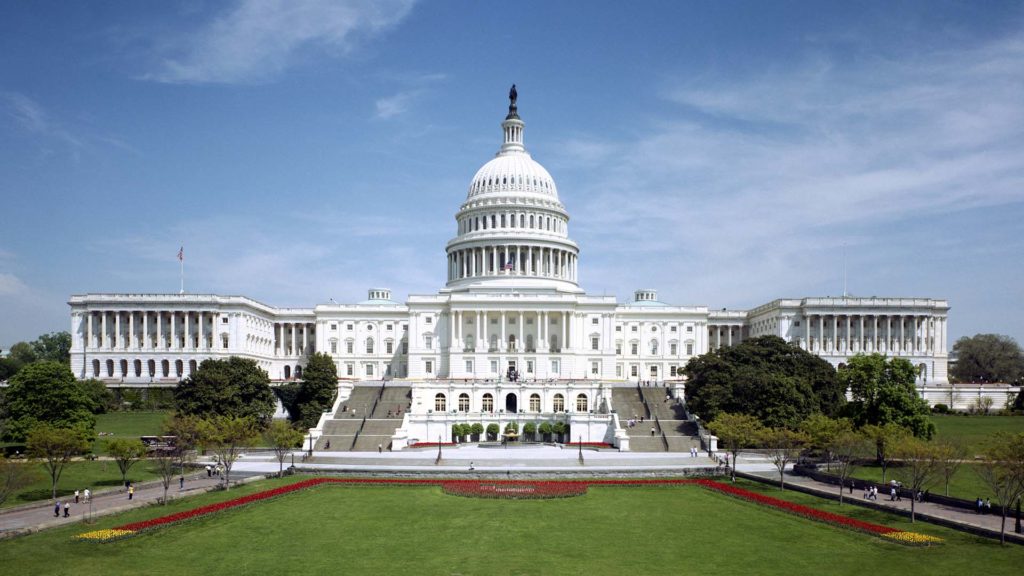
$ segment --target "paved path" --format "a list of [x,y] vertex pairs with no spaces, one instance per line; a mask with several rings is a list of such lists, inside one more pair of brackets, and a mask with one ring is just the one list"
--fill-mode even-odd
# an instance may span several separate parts
[[[90,506],[82,497],[76,505],[72,495],[70,501],[70,517],[54,517],[54,500],[42,501],[33,505],[19,506],[13,509],[0,510],[0,538],[29,531],[33,531],[74,522],[84,522],[90,513]],[[159,480],[136,484],[136,489],[131,502],[124,488],[101,491],[92,495],[91,514],[96,517],[156,503],[164,494],[162,484]],[[172,499],[204,492],[214,487],[221,482],[218,477],[207,478],[205,472],[186,476],[184,490],[179,490],[179,481],[177,476],[168,491],[168,497]],[[243,479],[246,475],[232,472],[232,484]],[[65,498],[60,498],[62,506]]]
[[[938,519],[992,532],[997,536],[1000,530],[1001,518],[994,508],[993,514],[980,514],[962,509],[926,501],[916,503],[914,508],[919,520],[929,521],[929,517]],[[910,498],[904,498],[900,501],[890,501],[890,495],[880,491],[877,501],[864,501],[863,491],[855,489],[851,495],[848,487],[844,493],[844,501],[854,500],[860,503],[865,503],[880,509],[909,514],[911,503]],[[834,497],[838,494],[838,486],[816,481],[808,477],[790,474],[787,470],[785,481],[787,485],[798,485],[809,490]],[[1008,516],[1006,522],[1007,539],[1014,539],[1024,543],[1024,538],[1014,533],[1015,517]],[[768,473],[758,472],[752,473],[778,483],[777,469]],[[743,459],[741,455],[741,464],[739,470],[743,470]]]

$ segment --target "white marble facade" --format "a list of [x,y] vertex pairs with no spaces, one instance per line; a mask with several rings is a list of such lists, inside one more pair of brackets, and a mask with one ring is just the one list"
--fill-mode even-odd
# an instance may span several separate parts
[[925,298],[820,298],[780,299],[750,310],[709,310],[707,306],[676,306],[660,302],[654,289],[638,289],[630,302],[620,302],[613,296],[588,295],[577,283],[580,249],[569,235],[569,216],[547,171],[529,156],[522,141],[524,125],[513,105],[502,125],[504,139],[497,155],[477,172],[456,215],[456,235],[446,246],[447,285],[434,294],[409,296],[404,303],[392,301],[389,289],[370,288],[367,300],[354,304],[323,304],[301,309],[276,308],[245,297],[192,294],[88,294],[71,296],[72,367],[77,377],[140,385],[170,385],[189,375],[203,359],[236,356],[255,359],[274,380],[295,379],[314,350],[331,354],[342,380],[406,379],[414,388],[413,414],[427,414],[438,391],[445,390],[447,401],[455,403],[466,393],[472,411],[482,410],[487,393],[500,404],[498,388],[506,385],[510,367],[519,373],[519,401],[528,404],[536,393],[543,411],[558,412],[557,396],[567,412],[575,409],[582,393],[589,414],[611,398],[601,383],[681,380],[681,369],[692,357],[757,336],[775,334],[838,365],[854,354],[876,352],[907,358],[919,367],[921,385],[946,383],[948,302]]

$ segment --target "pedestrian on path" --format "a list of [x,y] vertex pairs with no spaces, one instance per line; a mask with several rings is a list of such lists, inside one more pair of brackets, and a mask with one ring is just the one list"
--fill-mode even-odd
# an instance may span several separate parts
[[179,479],[179,490],[183,490],[185,481],[183,474]]
[[206,465],[205,468],[208,478],[211,477],[212,477],[212,469],[210,465]]
[[91,499],[91,493],[90,491],[87,487],[84,491],[84,498],[85,502],[89,502]]
[[76,505],[77,504],[79,503],[80,493],[80,491],[76,489],[74,492],[74,497]]
[[64,506],[64,518],[69,518],[70,516],[70,503],[67,501],[65,501]]
[[133,497],[135,489],[133,485],[129,485],[128,492],[128,499],[132,501]]
[[58,517],[60,516],[61,504],[59,500],[58,499],[55,503],[54,512],[54,517]]
[[381,453],[382,453],[382,444],[378,444],[378,452]]

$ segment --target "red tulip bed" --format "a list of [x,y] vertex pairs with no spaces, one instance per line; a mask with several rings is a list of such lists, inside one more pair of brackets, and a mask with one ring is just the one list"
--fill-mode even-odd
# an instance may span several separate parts
[[358,485],[439,486],[445,494],[468,497],[507,499],[539,499],[572,497],[585,494],[589,486],[660,486],[695,485],[730,496],[814,520],[879,536],[901,544],[925,546],[942,542],[940,538],[863,521],[757,493],[729,484],[707,479],[653,479],[535,480],[496,480],[492,481],[394,478],[344,478],[318,477],[233,499],[143,521],[126,524],[110,529],[93,531],[77,535],[76,539],[97,542],[108,542],[132,536],[145,531],[183,522],[218,512],[268,500],[286,494],[324,484]]
[[613,448],[612,444],[600,442],[570,442],[565,444],[565,446],[572,447],[577,447],[581,446],[585,448],[599,448],[604,449]]
[[457,445],[455,443],[445,442],[441,443],[433,442],[418,442],[409,445],[408,448],[437,448],[438,446],[447,447],[453,447]]

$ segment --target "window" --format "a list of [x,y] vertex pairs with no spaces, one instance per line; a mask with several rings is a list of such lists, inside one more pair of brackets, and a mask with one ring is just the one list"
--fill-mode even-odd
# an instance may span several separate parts
[[330,330],[335,331],[337,330],[337,324],[335,323],[331,323],[330,326]]
[[374,372],[374,365],[372,364],[366,364],[365,369],[366,376],[371,377],[373,376]]
[[346,375],[349,376],[353,376],[354,368],[353,364],[351,363],[347,363],[346,366]]
[[530,395],[529,402],[529,412],[541,412],[541,402],[539,394],[534,393]]
[[689,357],[693,355],[693,344],[691,343],[687,343],[686,346],[686,353]]
[[432,338],[430,335],[426,335],[428,336],[425,336],[425,345],[426,349],[432,349]]
[[594,375],[599,375],[600,371],[600,363],[595,361],[591,363],[591,374]]
[[588,401],[586,395],[582,394],[579,394],[576,399],[576,412],[588,412]]
[[430,360],[426,360],[425,363],[425,373],[430,374],[434,373],[433,372],[433,362]]
[[593,337],[592,336],[591,341],[592,350],[599,350],[599,337]]
[[692,325],[688,325],[687,327],[686,325],[686,332],[688,333],[692,333],[693,331],[693,327]]
[[633,355],[637,355],[638,353],[638,343],[632,341],[631,346],[631,354]]
[[553,408],[554,412],[562,412],[565,410],[564,399],[563,395],[559,393],[554,395],[553,402]]
[[336,354],[337,352],[337,341],[332,340],[330,343],[330,348],[331,354]]
[[671,365],[670,368],[670,374],[673,378],[680,374],[678,374],[678,367],[675,365]]
[[632,378],[633,377],[638,377],[639,372],[638,370],[638,366],[636,365],[631,365],[631,370],[630,370]]
[[222,324],[227,324],[228,322],[228,318],[226,317],[222,317],[221,320],[222,320]]
[[637,332],[638,330],[638,326],[634,325],[630,327],[632,332]]
[[534,364],[533,360],[527,360],[526,366],[527,364],[526,372],[532,374],[534,371]]
[[615,329],[616,332],[621,332],[622,330],[622,326],[620,325],[618,326],[616,326]]
[[222,348],[226,350],[227,349],[229,348],[229,338],[227,335],[223,335],[225,336],[222,336]]
[[657,355],[658,353],[658,347],[659,349],[658,342],[655,340],[651,340],[650,343],[650,347],[651,355]]
[[622,353],[622,342],[620,341],[616,341],[615,350],[616,355],[621,355]]
[[616,368],[616,377],[621,379],[622,375],[622,365],[617,363]]
[[473,371],[473,360],[467,360],[465,361],[466,371],[468,373],[472,373]]
[[351,331],[354,329],[354,325],[351,323],[350,323],[346,325],[346,329],[347,331]]
[[429,325],[429,324],[433,324],[432,323],[433,318],[431,316],[427,316],[426,318],[425,316],[425,323]]
[[443,393],[438,393],[435,397],[435,412],[445,412],[447,409],[446,398]]
[[388,331],[392,331],[393,329],[393,324],[386,324],[386,330]]
[[366,341],[366,353],[371,355],[374,351],[374,342],[373,338],[367,338]]
[[677,355],[678,349],[678,347],[676,343],[672,343],[671,345],[670,343],[670,355]]
[[461,412],[468,412],[470,407],[470,399],[468,393],[460,393],[458,400],[458,410]]
[[348,340],[347,342],[346,340],[346,352],[351,355],[354,351],[354,343],[352,340]]
[[492,394],[489,393],[485,393],[482,398],[482,410],[485,412],[493,412],[494,408],[494,403]]
[[559,366],[559,361],[557,360],[552,360],[551,363],[551,370],[552,374],[557,375],[560,373]]
[[490,363],[490,369],[491,373],[497,373],[498,371],[498,361],[493,359]]
[[592,325],[597,325],[599,324],[599,320],[597,317],[593,317],[595,318],[592,318]]
[[389,355],[393,353],[393,343],[390,339],[385,342],[385,346],[386,354],[388,354]]
[[402,354],[407,354],[408,352],[408,345],[407,341],[403,341],[402,344]]
[[676,333],[677,331],[677,326],[673,325],[670,330],[671,332]]

